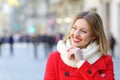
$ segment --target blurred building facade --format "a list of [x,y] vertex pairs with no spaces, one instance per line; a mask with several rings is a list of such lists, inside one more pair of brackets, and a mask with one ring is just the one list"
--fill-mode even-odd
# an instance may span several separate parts
[[[0,0],[0,33],[1,35],[9,33],[15,33],[28,34],[32,34],[36,33],[41,34],[47,34],[54,35],[58,33],[63,33],[64,35],[67,31],[66,30],[70,28],[72,21],[73,18],[77,12],[84,10],[93,10],[99,13],[101,16],[103,20],[107,37],[109,37],[110,31],[110,30],[115,30],[118,32],[120,24],[119,23],[120,16],[119,18],[120,9],[119,11],[120,5],[120,0],[91,0],[93,1],[85,0]],[[115,38],[117,37],[119,33],[114,33],[114,31],[111,31]],[[113,29],[113,27],[117,27],[115,28]]]

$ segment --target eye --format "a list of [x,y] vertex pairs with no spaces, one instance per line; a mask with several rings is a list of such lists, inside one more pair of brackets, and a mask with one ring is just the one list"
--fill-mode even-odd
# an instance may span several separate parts
[[80,32],[87,33],[87,31],[85,30],[80,30],[82,31]]
[[87,33],[87,31],[82,31],[85,33]]

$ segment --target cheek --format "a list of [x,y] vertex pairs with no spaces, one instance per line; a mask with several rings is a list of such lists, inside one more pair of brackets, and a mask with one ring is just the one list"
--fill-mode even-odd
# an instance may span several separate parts
[[91,37],[89,36],[85,36],[87,37],[83,37],[83,41],[81,43],[81,48],[86,48],[89,44],[91,40]]
[[91,42],[92,37],[89,35],[85,36],[83,36],[84,41],[83,39],[83,41],[89,43],[90,40]]

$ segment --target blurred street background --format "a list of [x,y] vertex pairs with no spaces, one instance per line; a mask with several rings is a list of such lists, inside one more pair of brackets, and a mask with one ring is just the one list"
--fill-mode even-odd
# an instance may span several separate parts
[[61,39],[62,39],[69,29],[71,27],[72,21],[74,17],[79,11],[88,10],[97,11],[95,12],[99,13],[102,18],[104,26],[105,33],[108,41],[109,50],[108,52],[113,58],[115,74],[115,80],[120,80],[120,69],[117,69],[120,67],[119,62],[120,64],[120,0],[0,0],[0,80],[43,80],[44,72],[46,63],[48,56],[51,51],[56,50],[56,43]]

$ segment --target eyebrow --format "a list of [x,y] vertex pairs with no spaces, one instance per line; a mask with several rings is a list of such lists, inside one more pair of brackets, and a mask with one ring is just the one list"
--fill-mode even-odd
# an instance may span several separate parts
[[[79,28],[83,30],[87,30],[88,32],[88,29],[84,28]],[[74,26],[72,27],[82,27],[80,26],[72,25]]]

